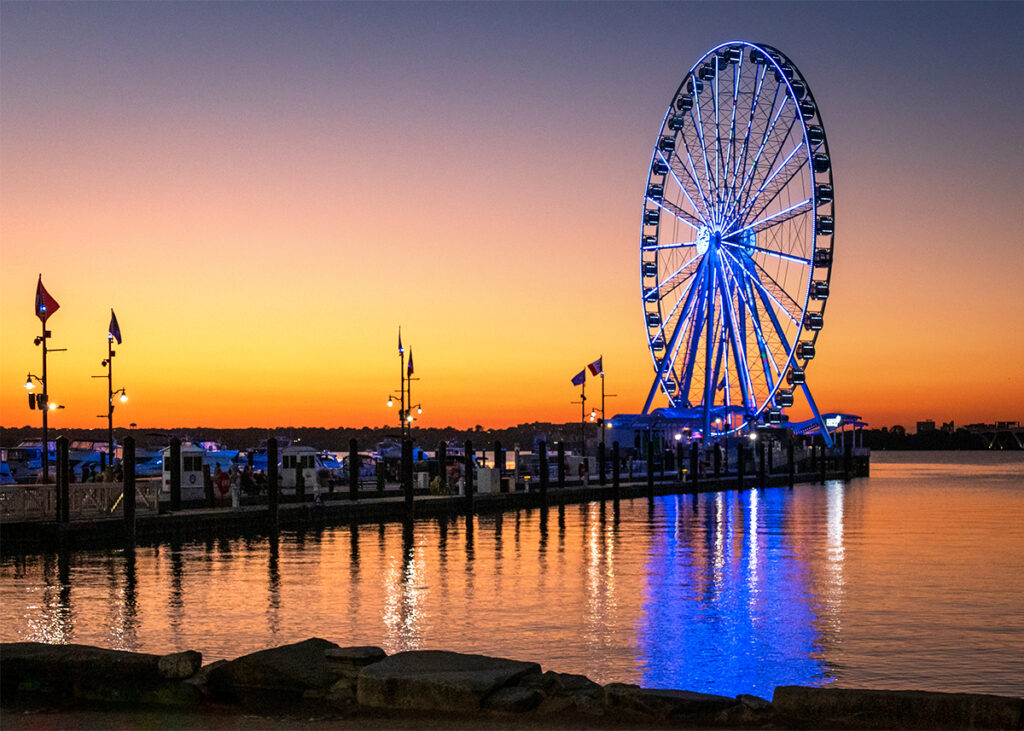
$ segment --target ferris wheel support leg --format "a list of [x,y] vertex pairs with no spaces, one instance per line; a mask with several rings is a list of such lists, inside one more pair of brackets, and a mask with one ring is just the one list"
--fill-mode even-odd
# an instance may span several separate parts
[[812,396],[809,388],[805,381],[802,385],[802,389],[805,396],[820,427],[826,446],[830,448],[834,445],[834,441],[823,418],[820,413]]

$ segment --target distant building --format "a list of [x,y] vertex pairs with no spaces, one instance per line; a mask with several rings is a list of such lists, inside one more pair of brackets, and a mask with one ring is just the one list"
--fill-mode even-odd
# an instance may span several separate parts
[[928,420],[924,421],[917,421],[917,433],[921,434],[929,432],[934,432],[936,429],[936,425],[934,420]]
[[906,431],[904,426],[900,425],[894,425],[890,431],[893,435],[898,437],[902,437],[906,436]]
[[949,422],[945,422],[942,424],[941,431],[948,434],[953,434],[955,431],[955,426],[952,420]]

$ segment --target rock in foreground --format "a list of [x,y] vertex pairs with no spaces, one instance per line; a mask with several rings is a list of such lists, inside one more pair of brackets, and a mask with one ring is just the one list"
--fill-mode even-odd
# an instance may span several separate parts
[[466,712],[479,711],[487,697],[499,689],[511,685],[522,676],[541,673],[540,664],[476,655],[442,651],[411,651],[397,654],[363,668],[358,677],[357,698],[359,705],[375,708],[386,708],[428,710],[445,710]]

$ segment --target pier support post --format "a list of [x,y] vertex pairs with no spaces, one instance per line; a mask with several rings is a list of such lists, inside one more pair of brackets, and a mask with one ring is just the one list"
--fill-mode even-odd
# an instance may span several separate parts
[[684,469],[686,462],[685,449],[681,441],[677,441],[675,450],[676,460],[676,470],[678,482],[682,485],[685,481],[685,473]]
[[440,441],[436,454],[436,460],[438,464],[438,476],[440,485],[443,491],[447,484],[447,471],[446,467],[447,461],[447,445],[445,441]]
[[127,543],[132,548],[136,545],[136,467],[135,438],[127,435],[123,442],[122,460],[123,480],[123,488],[122,499],[124,524]]
[[279,526],[279,489],[278,466],[278,443],[276,438],[269,438],[267,442],[267,478],[268,500],[268,520],[271,532],[276,533]]
[[349,442],[349,497],[353,502],[358,500],[360,468],[361,469],[357,440],[353,437]]
[[296,498],[299,503],[305,503],[305,482],[303,468],[300,456],[296,456],[295,477],[295,486]]
[[737,469],[737,489],[740,490],[744,489],[745,459],[745,452],[743,439],[741,436],[737,441],[736,451]]
[[759,465],[758,469],[759,473],[759,483],[761,488],[763,489],[767,487],[767,475],[766,470],[767,466],[766,445],[767,439],[762,439],[757,441],[757,446],[759,457]]
[[654,447],[653,440],[649,439],[647,442],[646,455],[646,459],[647,467],[646,471],[647,475],[647,489],[649,498],[653,498],[654,492]]
[[559,441],[557,447],[557,472],[558,488],[563,491],[565,487],[565,473],[566,469],[565,458],[565,449],[563,441]]
[[501,493],[502,479],[505,466],[505,455],[500,441],[496,440],[493,445],[494,459],[494,467],[496,472],[497,482],[497,491]]
[[612,472],[612,478],[613,496],[616,501],[620,496],[620,470],[621,464],[620,447],[618,441],[613,441],[611,450]]
[[713,467],[716,480],[721,478],[722,470],[722,448],[720,443],[716,443],[713,448]]
[[598,444],[598,469],[599,473],[598,478],[598,484],[604,486],[606,483],[605,471],[606,467],[606,461],[605,444],[603,441]]
[[547,447],[546,441],[541,440],[538,445],[539,454],[538,457],[538,463],[540,487],[541,496],[543,505],[547,506],[547,494],[549,479],[549,471]]
[[787,455],[788,477],[788,482],[791,489],[795,484],[795,448],[793,439],[791,436],[787,441]]
[[844,447],[844,480],[850,480],[853,472],[853,464],[852,445],[849,440],[846,440]]
[[820,452],[819,462],[820,476],[820,480],[823,485],[827,479],[828,462],[827,449],[823,437],[819,446]]
[[472,441],[466,440],[464,448],[465,497],[466,513],[470,517],[473,513],[474,480],[475,474],[475,462]]
[[816,473],[818,472],[817,459],[817,446],[815,442],[812,437],[810,448],[810,470],[812,474]]
[[402,483],[405,499],[406,517],[411,520],[413,516],[414,506],[413,479],[413,448],[411,440],[405,439],[402,443],[401,472],[402,478]]
[[774,459],[774,451],[775,439],[774,436],[765,444],[767,456],[767,474],[770,475],[774,474],[775,470]]
[[181,440],[177,437],[173,437],[170,442],[169,456],[170,464],[170,483],[169,487],[170,495],[170,507],[171,511],[179,511],[181,508]]
[[[68,455],[69,443],[67,437],[62,435],[56,439],[56,457],[57,461],[56,470],[56,518],[59,523],[66,524],[70,522],[70,498],[69,459]],[[44,443],[43,450],[48,447]]]
[[690,443],[690,464],[689,468],[690,472],[690,480],[695,489],[699,479],[699,447],[696,441]]

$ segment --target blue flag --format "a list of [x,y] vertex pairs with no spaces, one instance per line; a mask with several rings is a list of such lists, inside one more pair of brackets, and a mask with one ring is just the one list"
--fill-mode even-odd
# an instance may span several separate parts
[[122,338],[118,323],[113,309],[111,309],[111,318],[108,330],[108,339],[115,339],[119,345],[122,343]]
[[572,384],[576,386],[581,386],[585,383],[586,375],[586,369],[582,370],[582,371],[572,378]]

